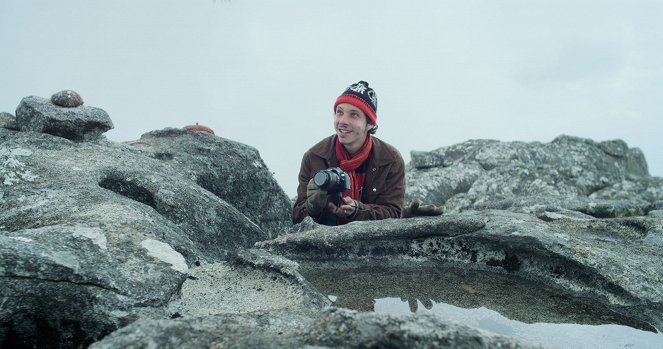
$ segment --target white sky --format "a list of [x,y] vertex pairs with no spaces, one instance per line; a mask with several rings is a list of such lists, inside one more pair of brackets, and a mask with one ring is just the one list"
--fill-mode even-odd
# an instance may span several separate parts
[[142,133],[166,127],[179,127],[197,122],[213,128],[217,135],[255,146],[289,197],[294,196],[301,156],[312,144],[332,133],[332,108],[335,98],[351,83],[366,79],[378,94],[378,137],[396,146],[408,162],[411,150],[430,150],[476,138],[548,142],[563,133],[601,141],[620,138],[644,151],[652,175],[663,175],[663,74],[663,1],[618,0],[503,0],[357,1],[143,0],[139,1],[29,0],[0,0],[0,111],[14,113],[21,98],[31,95],[46,97],[65,88],[79,92],[88,104],[108,111],[116,127],[105,135],[116,142],[138,139]]

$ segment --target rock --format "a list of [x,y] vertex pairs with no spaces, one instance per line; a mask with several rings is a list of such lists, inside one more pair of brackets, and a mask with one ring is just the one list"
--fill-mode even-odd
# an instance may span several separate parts
[[315,313],[332,302],[312,287],[297,271],[297,264],[282,257],[271,255],[265,251],[247,250],[239,253],[236,258],[228,262],[209,264],[193,269],[188,278],[183,284],[176,300],[172,301],[168,308],[168,314],[176,314],[180,317],[197,317],[227,313],[249,313],[259,311],[286,311],[294,313],[310,314]]
[[663,210],[651,210],[653,211],[648,212],[648,216],[650,217],[657,218],[663,218]]
[[496,273],[508,273],[514,277],[520,277],[573,296],[586,299],[640,323],[650,324],[659,329],[663,328],[663,272],[660,267],[663,256],[663,228],[659,219],[639,218],[600,219],[567,211],[558,213],[544,212],[537,217],[531,214],[494,210],[486,210],[444,215],[439,217],[357,222],[340,227],[320,226],[307,232],[290,234],[268,241],[258,242],[255,246],[297,261],[306,269],[393,267],[417,268],[420,263],[440,263]]
[[58,106],[70,108],[80,106],[84,104],[82,97],[76,92],[72,90],[64,90],[51,95],[51,102]]
[[393,348],[531,348],[535,347],[501,336],[496,336],[470,328],[461,324],[443,322],[433,314],[402,316],[393,316],[381,314],[361,313],[344,309],[330,308],[312,318],[299,316],[288,313],[223,314],[192,319],[160,320],[148,320],[138,321],[110,335],[103,340],[92,345],[90,349],[139,348],[153,346],[160,348],[199,348],[203,347],[244,348]]
[[15,116],[9,113],[4,112],[0,112],[0,128],[4,128],[12,130],[18,130],[18,125],[17,125]]
[[203,188],[232,205],[254,222],[272,238],[284,233],[292,226],[291,217],[292,203],[272,175],[255,148],[220,137],[213,137],[203,132],[192,132],[174,128],[146,133],[139,140],[126,143],[177,169]]
[[[164,242],[162,247],[147,245],[155,240],[147,237],[140,243],[134,242],[137,237],[119,236],[99,227],[79,225],[54,225],[38,228],[1,232],[0,240],[0,268],[3,286],[0,290],[0,299],[20,299],[20,301],[5,301],[0,312],[0,344],[4,347],[72,347],[85,346],[101,338],[115,329],[137,319],[141,308],[154,308],[166,305],[186,277],[187,267],[182,256]],[[179,262],[168,255],[179,257]]]
[[21,131],[29,131],[49,134],[75,141],[83,141],[95,139],[105,132],[113,128],[112,121],[106,112],[102,109],[84,106],[74,108],[62,107],[52,104],[49,100],[39,97],[31,96],[23,98],[16,111],[16,119],[18,127]]
[[[423,203],[445,204],[452,212],[440,216],[360,222],[334,227],[322,226],[308,219],[293,227],[290,223],[291,205],[254,148],[206,133],[172,129],[149,132],[136,141],[120,144],[86,133],[71,138],[37,130],[25,116],[42,107],[60,113],[85,110],[89,107],[62,108],[34,97],[25,98],[16,114],[21,132],[0,127],[0,335],[0,347],[124,348],[129,347],[197,348],[202,347],[413,347],[522,348],[525,344],[442,319],[434,314],[389,315],[351,311],[330,306],[345,304],[309,282],[326,277],[322,272],[363,270],[365,274],[379,269],[392,276],[395,270],[417,270],[425,266],[449,277],[440,281],[460,283],[490,274],[507,284],[527,280],[514,289],[518,296],[560,297],[561,312],[601,309],[599,323],[612,321],[651,331],[663,329],[663,228],[659,212],[663,211],[663,186],[660,178],[650,177],[642,154],[621,141],[597,142],[564,136],[548,144],[487,141],[471,141],[427,154],[417,154],[408,171],[410,197],[423,197]],[[497,308],[536,322],[550,303],[540,301],[535,308],[495,301]],[[414,295],[411,304],[431,307],[433,298]],[[466,284],[458,292],[474,296],[479,291]],[[465,297],[461,305],[476,306],[480,297]],[[369,283],[364,279],[352,286],[365,288]],[[544,291],[527,293],[533,284]],[[506,296],[512,289],[507,286],[499,292]],[[400,283],[416,279],[394,277]]]
[[419,169],[423,169],[444,166],[448,166],[452,164],[447,161],[438,153],[433,152],[411,151],[411,165],[415,168]]
[[629,148],[625,142],[618,140],[600,142],[569,136],[561,136],[549,143],[502,142],[491,140],[473,140],[428,152],[412,152],[412,161],[406,174],[406,202],[417,198],[426,204],[444,205],[447,212],[458,212],[469,209],[506,209],[518,212],[541,212],[547,210],[571,209],[598,217],[618,217],[638,215],[646,215],[652,203],[663,198],[663,179],[649,176],[645,159],[641,151],[636,148]]
[[[48,345],[63,347],[84,347],[114,330],[144,316],[155,318],[168,316],[167,308],[196,266],[235,260],[234,251],[250,247],[257,241],[266,239],[270,236],[233,206],[202,187],[177,165],[156,158],[131,146],[100,139],[95,142],[75,142],[45,133],[21,132],[0,128],[0,284],[0,299],[6,299],[0,310],[0,347],[28,347]],[[265,270],[244,263],[237,267],[229,266],[224,275],[239,275],[241,270],[249,279],[252,270],[257,269],[255,279],[270,278]],[[256,192],[270,185],[255,177],[237,176],[234,181],[252,180]],[[275,267],[271,272],[280,280],[294,284],[291,273],[281,277]],[[251,163],[262,163],[256,151]],[[292,309],[306,302],[296,303],[292,296]],[[194,135],[190,145],[196,147]],[[204,142],[197,145],[202,148],[207,146]]]

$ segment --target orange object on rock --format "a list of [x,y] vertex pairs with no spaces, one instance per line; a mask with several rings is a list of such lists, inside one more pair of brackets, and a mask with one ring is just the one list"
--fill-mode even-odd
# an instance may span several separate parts
[[213,135],[215,134],[213,130],[210,128],[196,123],[195,125],[188,125],[184,127],[185,130],[192,131],[201,131],[206,132]]

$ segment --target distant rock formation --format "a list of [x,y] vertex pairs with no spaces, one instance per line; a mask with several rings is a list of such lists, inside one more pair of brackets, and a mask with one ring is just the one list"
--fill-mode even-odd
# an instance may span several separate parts
[[418,197],[422,202],[445,206],[447,212],[458,212],[470,209],[505,209],[518,212],[537,212],[567,209],[602,218],[646,215],[663,207],[663,178],[649,176],[646,160],[638,148],[629,148],[626,143],[620,140],[600,142],[569,136],[561,136],[549,143],[502,142],[491,140],[473,140],[427,152],[412,152],[412,160],[406,177],[408,201]]

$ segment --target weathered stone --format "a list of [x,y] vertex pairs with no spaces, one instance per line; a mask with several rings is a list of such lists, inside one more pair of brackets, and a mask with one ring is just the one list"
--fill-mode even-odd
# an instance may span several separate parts
[[72,90],[64,90],[51,95],[51,102],[58,106],[71,108],[80,106],[84,104],[82,97],[76,92]]
[[[108,333],[146,314],[166,317],[168,303],[175,298],[192,268],[199,264],[220,262],[229,258],[237,248],[246,248],[269,236],[233,206],[203,188],[178,167],[156,159],[130,146],[103,140],[77,143],[45,133],[18,132],[0,128],[0,280],[0,299],[17,300],[4,302],[0,310],[0,347],[29,347],[55,344],[61,347],[84,347]],[[272,280],[265,270],[243,262],[240,267],[230,267],[235,276],[240,269],[249,278],[253,269],[265,279]],[[256,178],[234,177],[236,181],[253,180],[257,191],[266,185]],[[294,283],[291,274],[283,276],[273,269],[273,276]],[[293,301],[291,309],[300,304]]]
[[297,264],[280,256],[276,256],[260,250],[241,251],[237,257],[229,262],[210,264],[193,269],[189,277],[182,286],[177,299],[171,302],[168,308],[169,314],[184,317],[196,317],[228,313],[248,313],[258,311],[287,311],[297,313],[315,313],[324,307],[330,305],[330,301],[311,286],[297,271]]
[[141,136],[140,140],[128,142],[131,146],[144,152],[148,155],[164,162],[185,174],[199,185],[235,207],[272,237],[285,233],[292,225],[290,215],[292,204],[263,161],[255,148],[220,137],[213,137],[206,133],[171,128],[147,133]]
[[[417,198],[426,203],[445,206],[447,212],[458,212],[469,209],[507,209],[519,212],[531,212],[549,209],[573,209],[599,217],[617,217],[633,215],[646,215],[652,203],[663,198],[663,180],[648,176],[647,164],[641,151],[636,148],[631,149],[621,140],[600,142],[569,136],[561,136],[549,143],[500,142],[492,140],[473,140],[427,152],[417,152],[411,167],[406,174],[407,187],[406,192],[407,202]],[[436,161],[426,159],[444,159],[444,163]]]
[[414,168],[421,169],[444,166],[448,166],[452,163],[446,162],[445,164],[445,159],[438,153],[433,152],[411,151],[411,164]]
[[75,108],[60,107],[53,104],[48,100],[40,97],[31,96],[23,98],[16,111],[16,119],[18,127],[21,131],[29,131],[49,134],[65,138],[76,141],[84,141],[97,138],[105,132],[113,128],[113,124],[107,113],[103,110],[98,108],[83,106]]
[[663,227],[658,219],[644,218],[600,219],[567,211],[541,213],[538,218],[531,214],[487,210],[483,211],[468,211],[462,214],[446,214],[440,217],[391,220],[372,222],[355,222],[342,227],[321,226],[307,232],[289,234],[270,241],[259,242],[255,245],[297,261],[309,268],[315,266],[340,268],[382,266],[412,267],[419,263],[430,262],[460,265],[465,268],[497,272],[506,272],[595,302],[623,315],[663,329],[663,272],[660,261],[663,257]]
[[653,210],[649,212],[646,214],[650,217],[657,218],[663,218],[663,210]]
[[184,258],[170,246],[146,236],[140,241],[138,236],[119,236],[103,228],[79,224],[75,225],[52,225],[40,228],[0,232],[0,268],[3,287],[0,288],[0,299],[21,299],[14,302],[4,302],[0,314],[0,343],[4,347],[29,347],[33,346],[66,347],[89,344],[115,329],[136,319],[140,308],[165,306],[185,278],[188,269]]
[[311,318],[285,313],[224,314],[192,319],[160,320],[148,320],[138,321],[110,335],[103,340],[92,345],[90,349],[141,348],[151,346],[162,348],[199,348],[203,347],[234,348],[466,348],[533,348],[535,347],[505,337],[492,335],[460,324],[441,321],[433,314],[403,316],[363,313],[342,309],[330,308]]
[[[352,223],[335,227],[320,226],[308,218],[295,227],[288,224],[291,204],[253,148],[204,133],[170,129],[147,133],[137,141],[119,144],[99,138],[94,142],[75,142],[46,133],[19,132],[0,127],[0,300],[0,347],[88,347],[98,348],[299,347],[526,347],[515,341],[449,322],[431,313],[394,316],[329,308],[330,300],[309,282],[318,270],[382,269],[387,275],[395,270],[427,266],[445,273],[462,270],[442,281],[467,280],[466,272],[477,271],[506,281],[525,280],[529,283],[515,291],[523,294],[529,285],[541,286],[543,296],[563,294],[571,300],[561,310],[601,308],[601,323],[613,321],[646,330],[663,329],[663,226],[658,212],[663,208],[663,179],[648,176],[642,153],[620,141],[597,142],[564,136],[548,144],[487,141],[471,141],[422,155],[408,170],[409,194],[440,201],[454,212],[442,216]],[[495,302],[500,308],[532,321],[540,319],[532,310],[546,309],[543,301],[535,309]],[[422,297],[422,305],[429,307],[432,298]],[[87,107],[65,108],[50,105],[59,110],[79,110]],[[460,304],[473,307],[474,298]],[[367,286],[364,279],[353,287]]]
[[4,128],[12,130],[18,130],[18,125],[17,125],[15,116],[9,113],[4,112],[0,112],[0,128]]

